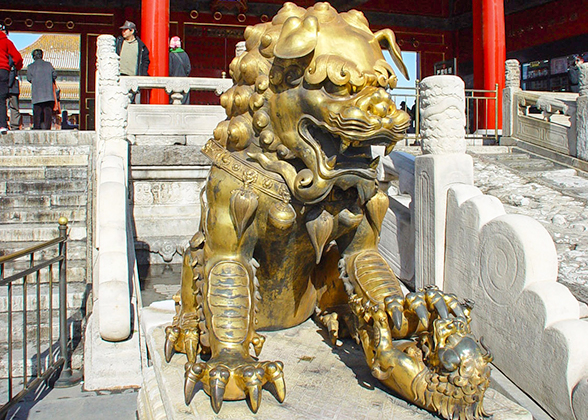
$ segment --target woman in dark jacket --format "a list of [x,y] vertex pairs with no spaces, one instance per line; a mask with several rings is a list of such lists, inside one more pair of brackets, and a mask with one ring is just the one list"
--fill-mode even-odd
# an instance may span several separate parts
[[[190,60],[186,52],[181,47],[181,39],[177,36],[173,36],[170,41],[169,58],[169,77],[189,77],[191,70],[191,65]],[[189,92],[183,95],[182,104],[187,104],[189,101]],[[172,103],[172,99],[170,97],[170,103]]]

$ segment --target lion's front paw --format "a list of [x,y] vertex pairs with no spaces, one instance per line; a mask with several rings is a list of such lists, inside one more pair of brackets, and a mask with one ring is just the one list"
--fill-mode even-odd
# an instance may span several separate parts
[[[455,317],[463,319],[467,324],[469,320],[469,307],[460,303],[455,295],[442,292],[434,286],[428,286],[427,288],[414,292],[410,293],[405,296],[389,296],[384,299],[384,309],[390,320],[391,331],[393,338],[408,338],[419,332],[430,330],[433,322],[437,319],[452,319]],[[363,313],[368,312],[373,309],[362,301],[359,310]]]
[[218,414],[224,400],[238,400],[248,398],[251,410],[256,413],[261,402],[262,388],[267,382],[274,385],[276,398],[280,403],[284,401],[286,391],[283,370],[283,365],[280,361],[272,362],[265,362],[245,361],[240,357],[222,356],[205,362],[191,363],[186,364],[184,393],[186,404],[190,403],[196,392],[196,384],[202,382],[203,389],[210,397],[213,410]]

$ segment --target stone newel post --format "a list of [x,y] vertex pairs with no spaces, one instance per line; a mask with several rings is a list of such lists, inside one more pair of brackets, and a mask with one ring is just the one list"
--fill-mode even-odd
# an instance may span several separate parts
[[112,140],[124,140],[125,136],[126,120],[126,112],[129,102],[127,94],[122,89],[119,83],[120,76],[119,63],[119,57],[115,51],[115,40],[113,36],[109,35],[100,35],[97,40],[97,66],[99,83],[98,92],[100,100],[98,111],[100,114],[100,125],[99,129],[101,142]]
[[99,330],[101,338],[108,341],[119,341],[127,339],[131,332],[130,284],[128,251],[129,243],[127,233],[127,184],[128,146],[126,138],[127,111],[129,100],[127,93],[120,85],[119,58],[115,51],[115,41],[112,35],[100,35],[97,41],[98,99],[99,124],[96,167],[97,171],[97,188],[95,224],[96,228],[96,248],[98,252],[97,268],[94,272],[93,279],[95,306],[99,320]]
[[445,237],[452,234],[446,231],[447,188],[452,184],[459,183],[473,185],[473,165],[472,158],[466,154],[465,127],[465,93],[463,80],[455,76],[433,76],[424,79],[421,83],[421,98],[420,107],[422,144],[423,156],[415,158],[415,193],[414,200],[415,234],[415,288],[423,287],[428,284],[434,284],[442,288],[444,279]]
[[520,83],[520,64],[516,59],[505,60],[505,86],[502,99],[503,103],[503,126],[502,130],[503,139],[507,137],[511,137],[513,132],[514,117],[517,110],[517,106],[515,98],[516,93],[521,90]]
[[576,118],[577,138],[577,157],[588,162],[588,63],[582,63],[580,67],[579,92],[579,96],[577,100]]

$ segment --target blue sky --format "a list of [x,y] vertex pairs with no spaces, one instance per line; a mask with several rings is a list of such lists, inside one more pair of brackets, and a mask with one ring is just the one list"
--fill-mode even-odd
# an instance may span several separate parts
[[38,39],[42,35],[39,33],[31,33],[13,32],[9,32],[8,38],[12,41],[17,49],[20,50],[28,46]]

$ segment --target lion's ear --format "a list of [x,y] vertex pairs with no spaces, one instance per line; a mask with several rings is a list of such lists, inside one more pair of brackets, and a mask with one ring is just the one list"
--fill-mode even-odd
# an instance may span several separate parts
[[394,32],[390,29],[383,29],[374,34],[376,39],[380,44],[384,48],[385,48],[389,51],[394,62],[398,68],[400,70],[407,80],[409,80],[409,77],[407,69],[403,61],[400,48],[396,42]]
[[294,59],[303,57],[307,55],[315,49],[317,43],[319,27],[318,20],[313,16],[306,17],[303,21],[299,18],[294,16],[287,19],[284,24],[278,41],[274,49],[274,55],[279,58],[284,59]]

